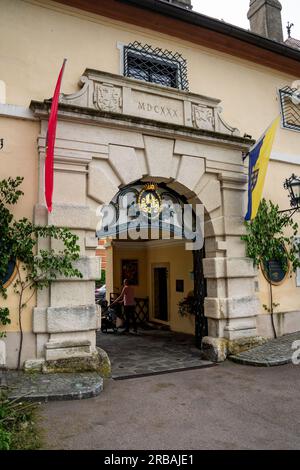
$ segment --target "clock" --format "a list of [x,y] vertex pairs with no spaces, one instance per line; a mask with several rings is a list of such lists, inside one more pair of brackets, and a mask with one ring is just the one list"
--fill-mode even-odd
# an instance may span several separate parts
[[159,216],[161,209],[161,198],[156,189],[156,185],[152,183],[147,183],[140,192],[138,196],[138,203],[141,213],[147,215],[148,217],[155,218]]

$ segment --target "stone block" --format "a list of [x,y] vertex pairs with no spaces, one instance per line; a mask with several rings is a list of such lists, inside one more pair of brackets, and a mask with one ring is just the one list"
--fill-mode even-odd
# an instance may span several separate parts
[[47,331],[47,307],[35,307],[33,310],[33,332],[36,333],[46,333]]
[[204,276],[207,278],[238,278],[255,277],[256,273],[252,261],[248,258],[205,258],[203,261],[203,266]]
[[231,278],[226,280],[227,292],[228,297],[232,297],[244,295],[245,296],[255,296],[255,278],[251,277],[252,278],[245,278],[241,277],[239,278]]
[[91,198],[100,203],[107,204],[113,199],[114,195],[118,192],[121,181],[112,169],[107,162],[101,161],[93,161],[89,166],[88,190],[88,194]]
[[120,175],[123,184],[128,184],[134,181],[141,179],[143,176],[136,153],[134,148],[120,146],[114,145],[109,145],[109,160],[118,175]]
[[77,344],[82,341],[84,342],[88,342],[91,346],[91,350],[94,351],[96,350],[96,335],[95,330],[90,330],[88,331],[67,332],[57,333],[51,333],[50,336],[49,341],[52,342],[70,342],[70,341]]
[[32,373],[36,372],[40,372],[42,371],[42,367],[45,362],[45,360],[44,358],[40,358],[38,359],[29,359],[24,362],[24,372],[32,372]]
[[202,204],[204,204],[206,210],[210,213],[212,212],[221,206],[222,202],[221,198],[220,183],[218,180],[211,180],[198,194],[198,196]]
[[206,258],[204,259],[203,260],[203,267],[204,277],[207,278],[224,278],[225,276],[225,262],[226,258]]
[[86,249],[91,249],[95,250],[98,246],[98,238],[92,235],[88,236],[87,235],[84,239],[85,241],[84,245]]
[[268,341],[268,339],[264,337],[260,336],[252,336],[254,337],[249,337],[237,339],[233,341],[228,341],[227,345],[228,351],[228,355],[232,355],[239,354],[239,353],[261,345]]
[[108,354],[102,349],[98,347],[97,346],[97,350],[99,358],[99,371],[100,375],[104,378],[110,378],[111,376],[111,363]]
[[226,360],[227,354],[227,340],[223,338],[213,338],[208,336],[203,338],[202,343],[202,358],[214,362],[222,362]]
[[183,155],[180,161],[178,172],[176,179],[179,183],[192,190],[194,189],[197,184],[204,173],[205,169],[205,160],[200,158],[191,157]]
[[83,357],[91,354],[91,343],[87,340],[83,340],[79,341],[70,340],[68,341],[50,341],[45,344],[45,356],[47,361],[52,360],[65,359],[70,358]]
[[[83,276],[80,280],[95,280],[100,277],[101,261],[100,257],[92,256],[81,256],[78,260],[73,263],[74,268],[78,269]],[[77,281],[80,279],[77,277],[72,277],[68,278],[57,276],[56,281],[62,280],[69,281],[73,280]]]
[[148,163],[149,170],[149,174],[153,177],[164,177],[169,178],[172,173],[172,161],[173,153],[174,141],[170,139],[160,138],[149,136],[144,136],[146,158]]
[[73,340],[55,341],[51,341],[51,340],[44,345],[47,350],[52,349],[65,348],[80,347],[91,346],[91,342],[88,340]]
[[54,349],[49,349],[46,347],[45,351],[45,355],[46,361],[64,359],[82,357],[89,356],[91,355],[90,346],[77,346],[75,347],[66,347]]
[[226,297],[227,291],[227,280],[222,278],[220,279],[216,279],[210,278],[208,279],[207,280],[207,297],[210,298],[222,298]]
[[206,297],[204,301],[204,308],[205,316],[211,318],[217,318],[215,319],[221,318],[220,305],[219,298],[210,298]]
[[89,206],[72,204],[68,204],[53,204],[53,211],[49,214],[48,221],[48,225],[54,225],[58,227],[64,227],[79,229],[95,230],[96,226],[96,214],[91,210]]
[[89,305],[94,304],[95,300],[95,296],[94,292],[95,286],[95,281],[72,281],[66,280],[64,281],[56,281],[52,282],[51,287],[51,291],[50,300],[51,306],[55,306],[60,307],[68,306]]
[[220,308],[222,316],[228,318],[236,318],[253,317],[257,315],[259,311],[259,301],[257,297],[251,296],[243,296],[239,297],[235,297],[227,299],[220,299]]
[[91,330],[95,330],[97,326],[96,305],[80,305],[82,306],[66,307],[49,307],[47,310],[47,331],[50,333],[60,333],[82,331]]
[[250,337],[257,336],[257,332],[256,328],[240,329],[226,329],[226,326],[224,329],[224,337],[229,340],[238,340],[242,338],[246,338]]
[[4,341],[2,340],[0,340],[0,366],[2,366],[6,365],[6,346]]
[[226,258],[226,271],[227,277],[234,278],[254,277],[256,274],[253,264],[252,260],[248,258]]
[[245,297],[223,298],[211,298],[209,297],[205,298],[204,305],[205,315],[206,317],[218,319],[254,317],[258,314],[259,310],[259,303],[257,298],[252,296],[243,296]]
[[37,335],[36,333],[36,352],[37,358],[44,358],[45,354],[45,345],[49,340],[49,334],[38,333]]
[[88,355],[77,357],[70,357],[62,359],[53,360],[45,361],[45,362],[42,368],[43,373],[53,373],[60,372],[64,373],[66,372],[70,373],[94,371],[100,373],[100,361],[98,351]]

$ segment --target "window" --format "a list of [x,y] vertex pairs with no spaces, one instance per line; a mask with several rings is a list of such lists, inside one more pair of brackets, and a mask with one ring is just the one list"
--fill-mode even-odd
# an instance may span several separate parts
[[188,91],[188,86],[186,60],[178,53],[173,53],[169,51],[158,48],[154,49],[150,46],[146,45],[142,46],[139,42],[135,42],[124,47],[124,76],[131,77],[136,79],[158,84],[162,86],[176,88]]
[[298,131],[300,131],[300,93],[299,89],[287,86],[279,90],[280,103],[281,107],[282,123],[283,127],[286,128]]

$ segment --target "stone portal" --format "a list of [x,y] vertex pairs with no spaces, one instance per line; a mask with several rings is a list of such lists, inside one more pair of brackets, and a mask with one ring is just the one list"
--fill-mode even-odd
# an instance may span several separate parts
[[[95,236],[100,205],[107,204],[121,188],[143,179],[158,179],[191,202],[199,202],[205,206],[205,241],[206,253],[203,262],[204,275],[207,281],[207,296],[205,300],[205,315],[208,321],[208,336],[203,343],[210,356],[217,360],[225,359],[229,345],[256,339],[256,317],[258,310],[258,302],[255,296],[255,273],[251,261],[245,257],[244,245],[240,238],[243,233],[244,197],[247,179],[242,160],[242,153],[248,150],[248,142],[239,136],[238,130],[226,124],[222,116],[219,100],[176,90],[92,70],[86,70],[80,82],[81,90],[71,95],[61,95],[55,154],[55,184],[52,213],[48,214],[43,204],[44,196],[43,178],[46,134],[50,102],[31,102],[31,108],[42,124],[38,144],[40,164],[40,185],[39,200],[35,209],[35,221],[40,224],[51,224],[72,229],[80,238],[81,257],[78,266],[83,274],[83,279],[57,279],[50,288],[38,294],[34,316],[33,329],[36,335],[37,357],[51,369],[52,362],[80,359],[83,364],[90,364],[96,353],[95,331],[99,326],[99,316],[94,301],[94,282],[100,275],[100,267],[94,253],[98,242]],[[55,248],[55,240],[49,240],[47,245]]]

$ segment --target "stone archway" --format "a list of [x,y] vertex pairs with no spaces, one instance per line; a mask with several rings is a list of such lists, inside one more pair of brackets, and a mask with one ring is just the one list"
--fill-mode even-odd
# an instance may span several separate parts
[[[204,208],[195,194],[189,188],[184,188],[184,194],[189,196],[189,201],[183,194],[183,186],[176,185],[181,194],[168,187],[167,179],[151,176],[122,187],[114,197],[108,206],[104,205],[101,210],[102,219],[97,232],[98,238],[103,240],[106,247],[106,300],[110,301],[112,295],[117,296],[121,293],[123,279],[121,266],[124,260],[133,261],[135,268],[134,286],[136,299],[147,307],[147,321],[161,322],[171,330],[195,336],[197,346],[200,347],[202,338],[207,335],[207,321],[204,315],[204,299],[206,292],[203,271],[204,243],[203,237],[204,227]],[[193,294],[197,305],[194,315],[180,316],[178,302],[182,301]],[[154,275],[155,267],[165,272],[165,286],[160,295],[154,285]],[[152,209],[145,205],[140,205],[142,195],[149,196],[148,202],[154,202]],[[165,297],[165,304],[159,308],[160,313],[158,316],[158,305],[160,296]],[[176,186],[174,180],[169,180],[169,185]]]
[[[87,71],[83,78],[84,86],[79,92],[62,98],[60,107],[55,156],[55,188],[52,214],[47,214],[43,202],[43,167],[45,155],[45,142],[49,103],[32,102],[31,107],[41,122],[41,133],[38,141],[40,161],[40,185],[39,202],[34,210],[37,223],[69,227],[79,236],[81,249],[79,268],[83,274],[83,280],[58,279],[49,290],[38,294],[37,306],[34,310],[33,328],[37,339],[37,357],[47,361],[95,355],[95,330],[99,324],[94,299],[94,281],[99,275],[98,259],[94,256],[97,240],[95,236],[98,206],[109,202],[122,186],[144,178],[158,178],[190,201],[199,201],[205,206],[207,217],[205,224],[206,256],[203,262],[204,275],[207,280],[207,296],[204,307],[210,336],[203,341],[209,357],[219,360],[225,359],[228,350],[232,345],[252,341],[256,336],[257,301],[255,295],[255,274],[251,261],[245,257],[244,246],[240,239],[243,229],[243,196],[246,189],[246,179],[242,162],[242,154],[247,148],[247,141],[237,136],[237,130],[225,124],[220,115],[219,101],[138,82],[109,74]],[[161,106],[174,107],[176,122],[155,112],[158,99]],[[55,249],[55,243],[51,239],[50,243]]]

